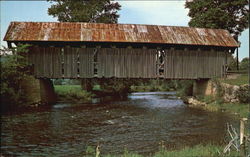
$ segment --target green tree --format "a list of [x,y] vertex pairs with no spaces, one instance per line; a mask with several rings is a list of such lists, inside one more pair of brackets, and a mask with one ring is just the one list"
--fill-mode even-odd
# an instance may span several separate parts
[[194,27],[214,28],[215,29],[227,29],[234,37],[237,41],[239,35],[247,28],[249,27],[248,21],[249,17],[249,15],[248,0],[194,0],[190,1],[186,1],[185,7],[189,9],[189,13],[187,14],[192,18],[189,22],[189,26]]
[[231,54],[228,58],[228,67],[229,69],[227,70],[237,70],[237,59],[232,55]]
[[249,59],[247,56],[245,59],[244,57],[240,63],[240,69],[243,70],[248,70],[250,68],[249,65]]
[[28,61],[26,53],[28,52],[28,49],[29,45],[20,45],[15,48],[11,49],[9,49],[5,48],[1,50],[1,88],[0,92],[1,98],[1,105],[6,104],[4,105],[11,104],[22,104],[25,98],[24,94],[26,93],[21,92],[21,88],[20,83],[22,79],[23,78],[28,75],[30,75],[30,65]]
[[48,14],[58,18],[58,21],[63,22],[87,22],[106,23],[117,23],[118,21],[119,15],[117,14],[121,7],[119,3],[117,2],[112,2],[109,0],[47,0],[47,1],[52,3],[51,7],[48,10]]

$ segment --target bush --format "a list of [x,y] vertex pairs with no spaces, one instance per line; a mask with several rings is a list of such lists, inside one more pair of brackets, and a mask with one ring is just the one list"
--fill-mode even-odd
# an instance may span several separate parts
[[250,101],[250,96],[249,85],[243,85],[245,86],[240,86],[239,90],[237,90],[236,95],[240,103],[249,103]]
[[19,105],[24,104],[26,99],[25,100],[26,95],[22,92],[21,87],[21,82],[24,77],[30,75],[30,65],[26,56],[27,56],[28,49],[29,45],[20,45],[15,48],[11,49],[9,49],[5,48],[1,50],[2,54],[1,55],[1,92],[0,90],[1,98],[1,103],[2,107],[10,107],[10,105]]
[[90,93],[86,91],[82,90],[80,85],[55,85],[55,91],[57,95],[57,98],[61,101],[70,101],[83,103],[84,102],[89,102],[91,99],[93,95]]
[[178,82],[177,83],[177,92],[178,90],[177,95],[184,97],[182,96],[192,96],[193,94],[193,85],[194,81],[192,80],[182,80]]

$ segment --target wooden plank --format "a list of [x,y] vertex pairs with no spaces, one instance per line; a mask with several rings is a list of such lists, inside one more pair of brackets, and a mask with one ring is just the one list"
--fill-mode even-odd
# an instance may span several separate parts
[[171,78],[175,78],[175,61],[176,63],[175,58],[174,52],[175,54],[175,50],[173,47],[171,50],[171,67],[170,65],[171,69]]
[[150,69],[154,66],[149,64],[151,63],[148,62],[150,62],[148,58],[150,57],[150,50],[145,48],[144,47],[144,51],[145,51],[147,52],[144,52],[145,58],[145,63],[144,70],[145,74],[144,72],[144,78],[149,78],[149,73]]
[[43,47],[41,47],[42,61],[40,65],[41,65],[41,77],[47,77],[46,61],[47,57],[46,56],[45,48]]
[[198,66],[197,74],[197,78],[203,78],[203,74],[204,60],[203,55],[204,55],[202,51],[199,49],[198,50],[198,64],[197,68]]
[[164,65],[164,78],[169,78],[171,72],[170,65],[170,50],[169,49],[165,49],[166,56],[164,60],[165,64]]
[[[38,52],[38,47],[36,46],[34,46],[32,52],[33,50],[33,55],[35,52],[36,56],[37,57],[32,58],[34,59],[34,73],[35,77],[38,77],[39,73],[39,68],[38,70],[39,66],[38,64],[39,64],[38,57],[40,57],[39,51]],[[39,60],[40,59],[42,58],[39,58]]]
[[122,49],[118,49],[120,50],[116,51],[113,57],[115,64],[110,66],[115,69],[115,75],[113,76],[117,77],[121,77],[122,75],[122,63],[123,65],[122,61],[122,57],[121,52],[122,54]]
[[51,79],[52,77],[53,79],[53,72],[54,72],[53,68],[53,64],[55,64],[54,61],[53,57],[54,51],[54,47],[50,47],[49,49],[50,49],[48,53],[49,53],[50,64],[49,67],[50,65],[49,69],[50,75],[49,73]]
[[136,49],[136,53],[137,63],[137,67],[136,72],[138,72],[134,75],[138,75],[135,77],[140,78],[141,77],[140,74],[140,69],[141,71],[140,67],[141,63],[140,65],[140,56],[139,51],[140,50]]
[[187,66],[186,71],[188,74],[188,78],[190,79],[194,79],[196,77],[195,74],[197,70],[196,67],[197,67],[196,63],[197,65],[197,59],[196,52],[192,50],[189,50],[187,55],[186,66]]
[[196,50],[194,50],[192,51],[193,55],[192,56],[194,57],[194,61],[192,63],[192,67],[193,71],[192,75],[192,79],[197,79],[197,75],[198,67],[197,62],[198,64],[198,51]]
[[53,72],[54,70],[53,74],[53,77],[56,78],[61,78],[62,76],[62,59],[61,48],[55,48],[54,54],[53,55],[53,59],[55,62],[53,65]]
[[190,73],[192,70],[190,66],[191,64],[190,62],[188,65],[187,60],[189,60],[190,51],[189,53],[187,49],[184,49],[184,51],[182,51],[182,78],[189,78]]
[[100,78],[104,76],[103,65],[103,54],[102,56],[103,51],[100,51],[97,55],[98,68],[97,66],[98,69],[97,74],[98,72],[98,77]]
[[79,74],[80,78],[92,78],[94,74],[93,63],[93,56],[94,58],[93,54],[94,49],[92,48],[79,48]]

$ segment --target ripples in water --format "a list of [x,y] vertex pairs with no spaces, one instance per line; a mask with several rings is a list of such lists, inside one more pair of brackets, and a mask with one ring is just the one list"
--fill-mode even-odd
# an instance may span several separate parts
[[121,153],[125,149],[144,154],[152,153],[158,150],[160,141],[166,141],[168,149],[188,145],[193,145],[201,143],[222,143],[225,135],[225,123],[229,120],[227,116],[223,114],[206,112],[201,110],[188,108],[182,101],[176,97],[174,92],[146,92],[144,93],[132,93],[127,100],[108,103],[84,104],[56,104],[49,108],[42,110],[18,114],[6,115],[1,118],[3,122],[1,139],[2,141],[2,151],[8,155],[33,156],[37,155],[42,156],[79,156],[84,154],[87,146],[95,146],[100,143],[102,153]]

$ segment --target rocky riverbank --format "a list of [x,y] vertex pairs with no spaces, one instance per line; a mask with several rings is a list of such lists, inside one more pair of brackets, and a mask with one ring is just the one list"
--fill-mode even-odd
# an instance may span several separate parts
[[249,102],[250,98],[249,89],[249,85],[245,84],[241,85],[232,85],[225,83],[219,82],[215,82],[215,81],[211,83],[211,90],[213,91],[211,95],[207,96],[199,96],[187,97],[183,98],[183,101],[190,107],[194,108],[198,108],[210,111],[218,111],[227,112],[231,113],[235,115],[239,115],[241,117],[247,117],[249,109]]

